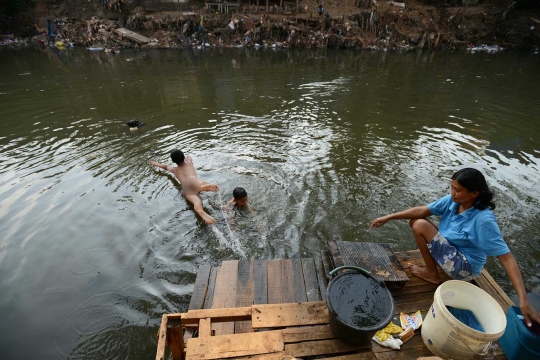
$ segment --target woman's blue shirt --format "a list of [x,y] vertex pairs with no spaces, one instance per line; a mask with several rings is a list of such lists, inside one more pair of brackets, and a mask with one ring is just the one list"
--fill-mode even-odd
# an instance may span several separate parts
[[451,195],[448,195],[426,206],[433,215],[442,216],[439,225],[439,232],[453,245],[464,254],[471,265],[473,272],[476,276],[480,274],[488,256],[499,256],[509,253],[510,251],[502,236],[494,214],[490,209],[479,210],[473,207],[459,214],[457,212],[459,208],[459,204],[452,201]]

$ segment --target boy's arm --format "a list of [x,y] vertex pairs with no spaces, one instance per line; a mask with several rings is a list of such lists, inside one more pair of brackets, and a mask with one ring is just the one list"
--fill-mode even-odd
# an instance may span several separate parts
[[232,206],[234,202],[234,198],[235,197],[231,198],[227,204],[227,206],[233,207]]
[[150,164],[154,166],[158,167],[162,169],[167,170],[171,172],[174,172],[174,168],[166,164],[162,164],[154,161],[149,161]]

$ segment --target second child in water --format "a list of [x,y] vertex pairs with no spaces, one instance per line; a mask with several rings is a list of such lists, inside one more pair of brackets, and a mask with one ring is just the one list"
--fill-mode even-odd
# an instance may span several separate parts
[[247,208],[251,213],[251,209],[248,203],[248,197],[247,193],[245,189],[241,187],[236,187],[233,191],[233,196],[228,203],[228,205],[232,207],[235,206],[238,208]]

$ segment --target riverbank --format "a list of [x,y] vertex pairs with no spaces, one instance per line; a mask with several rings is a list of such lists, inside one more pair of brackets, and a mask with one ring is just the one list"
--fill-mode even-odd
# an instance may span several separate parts
[[[333,48],[378,50],[441,49],[446,50],[467,49],[481,44],[494,45],[507,49],[537,49],[540,45],[540,33],[537,28],[540,24],[540,11],[510,9],[485,3],[472,7],[438,7],[414,3],[408,4],[367,0],[356,2],[351,0],[335,2],[331,5],[325,5],[325,15],[319,15],[316,10],[318,2],[312,1],[300,1],[301,12],[297,14],[271,7],[269,14],[253,6],[239,7],[235,14],[218,13],[215,9],[196,9],[192,11],[171,11],[149,12],[140,6],[129,11],[129,15],[117,16],[113,13],[106,13],[108,18],[95,16],[89,19],[71,17],[69,10],[61,8],[55,21],[57,25],[57,39],[75,46],[105,48],[152,48],[175,49],[210,46],[223,47],[240,47]],[[123,27],[148,38],[149,42],[145,44],[119,37],[115,30]],[[36,27],[41,34],[27,39],[23,43],[43,44],[47,42],[44,28]],[[495,46],[484,50],[498,50]]]

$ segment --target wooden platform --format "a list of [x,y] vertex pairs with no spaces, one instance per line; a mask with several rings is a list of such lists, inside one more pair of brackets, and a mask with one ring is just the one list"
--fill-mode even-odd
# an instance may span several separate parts
[[121,40],[124,36],[130,40],[135,42],[139,44],[146,44],[150,42],[150,39],[144,36],[131,31],[124,28],[119,28],[114,30],[120,37]]
[[[328,279],[327,275],[334,265],[329,253],[323,252],[320,259],[250,260],[237,260],[225,261],[219,266],[204,265],[199,268],[189,308],[187,313],[163,315],[156,359],[165,359],[165,347],[169,346],[174,359],[227,359],[280,360],[285,354],[305,359],[332,359],[336,360],[363,359],[413,359],[432,355],[423,342],[419,332],[398,351],[379,346],[373,340],[369,348],[356,347],[343,343],[332,334],[328,327],[328,312],[325,301]],[[396,316],[401,312],[410,313],[420,310],[424,316],[432,303],[436,286],[411,275],[406,267],[408,263],[425,265],[418,250],[395,253],[410,279],[405,286],[390,287],[396,306]],[[494,297],[505,310],[513,303],[485,270],[475,283]],[[496,359],[506,359],[501,349],[497,347]],[[449,278],[441,271],[441,279],[446,282]]]

